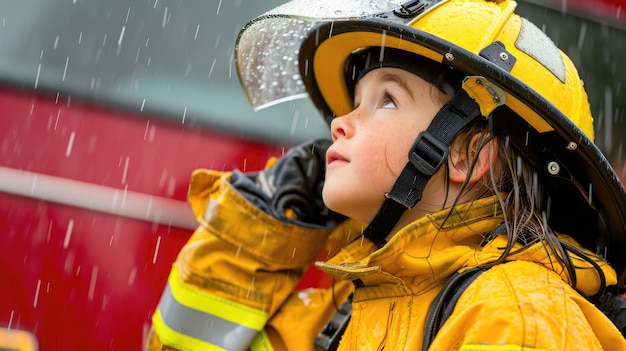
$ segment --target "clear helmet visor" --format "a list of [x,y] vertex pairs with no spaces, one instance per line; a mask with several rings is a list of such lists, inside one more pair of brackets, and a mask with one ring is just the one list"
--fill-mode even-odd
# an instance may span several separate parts
[[318,24],[342,20],[362,19],[399,8],[407,0],[387,0],[383,1],[361,0],[338,1],[334,0],[293,0],[252,20],[240,33],[236,45],[235,56],[239,78],[251,105],[256,110],[281,102],[308,96],[300,73],[298,56],[301,44]]

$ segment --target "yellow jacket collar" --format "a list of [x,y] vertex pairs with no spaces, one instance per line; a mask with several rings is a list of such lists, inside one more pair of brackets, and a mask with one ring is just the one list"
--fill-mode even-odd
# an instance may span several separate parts
[[[426,216],[412,223],[401,230],[384,246],[377,250],[374,244],[366,240],[353,242],[327,262],[317,262],[316,267],[338,278],[362,282],[365,287],[355,298],[372,298],[422,294],[442,284],[455,272],[498,260],[507,244],[506,235],[500,235],[486,243],[484,239],[490,233],[503,221],[502,209],[496,196],[467,203]],[[559,263],[552,252],[548,252],[545,245],[537,243],[521,251],[521,244],[516,244],[512,254],[507,260],[520,260],[538,263],[560,274],[564,281],[571,283],[563,266]],[[576,288],[589,295],[593,294],[598,290],[600,282],[595,270],[586,262],[574,256],[574,262],[577,268],[578,284]],[[607,281],[607,285],[615,284],[616,280],[615,272],[608,264],[598,259],[597,263],[603,268]],[[580,247],[571,237],[560,235],[561,239]]]
[[[501,208],[496,197],[491,197],[464,204],[423,217],[402,229],[384,246],[378,250],[368,241],[353,242],[328,262],[316,262],[317,267],[334,276],[344,279],[362,281],[369,291],[376,296],[399,296],[409,294],[421,294],[440,284],[455,272],[468,265],[483,240],[483,236],[491,231],[503,221]],[[489,262],[486,260],[479,263]]]

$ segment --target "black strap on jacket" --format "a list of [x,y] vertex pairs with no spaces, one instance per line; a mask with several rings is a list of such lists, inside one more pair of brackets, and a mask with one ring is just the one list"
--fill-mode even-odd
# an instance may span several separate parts
[[[449,279],[431,304],[428,313],[425,325],[424,337],[422,350],[427,351],[439,330],[451,314],[459,298],[470,284],[481,274],[489,268],[487,267],[473,267],[461,273],[457,273]],[[336,351],[340,341],[351,318],[352,308],[352,294],[347,301],[340,307],[318,335],[316,339],[315,346],[316,350],[323,351]]]
[[386,243],[385,239],[405,211],[411,208],[420,201],[425,187],[430,178],[438,171],[447,159],[450,145],[453,139],[458,133],[463,128],[473,120],[481,115],[479,106],[462,88],[440,109],[427,129],[418,135],[409,153],[409,161],[396,181],[380,209],[364,232],[363,235],[380,247]]
[[488,269],[485,267],[475,267],[454,275],[449,279],[433,301],[430,306],[425,325],[424,337],[422,351],[427,351],[439,330],[452,313],[456,304],[460,297],[469,285],[481,274]]

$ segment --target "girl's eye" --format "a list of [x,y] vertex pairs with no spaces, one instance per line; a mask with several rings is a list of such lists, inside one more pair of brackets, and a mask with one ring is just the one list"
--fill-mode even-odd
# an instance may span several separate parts
[[396,105],[394,101],[390,99],[388,99],[382,104],[381,108],[390,109],[396,108]]

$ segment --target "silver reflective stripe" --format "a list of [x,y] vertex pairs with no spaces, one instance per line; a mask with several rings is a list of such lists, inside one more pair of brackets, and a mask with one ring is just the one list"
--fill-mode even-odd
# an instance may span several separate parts
[[98,211],[122,217],[136,219],[162,225],[170,225],[181,228],[192,229],[197,228],[198,224],[187,202],[135,192],[59,177],[5,167],[0,167],[0,194],[4,192],[30,198],[72,206],[92,211]]
[[566,80],[566,71],[564,62],[558,48],[550,38],[534,24],[526,19],[522,18],[521,28],[519,36],[516,41],[515,46],[519,49],[535,59],[550,71],[564,84]]
[[169,282],[165,289],[159,304],[159,311],[164,322],[168,327],[177,332],[203,341],[209,343],[227,350],[247,350],[252,341],[258,332],[255,330],[188,307],[181,304],[174,299]]

